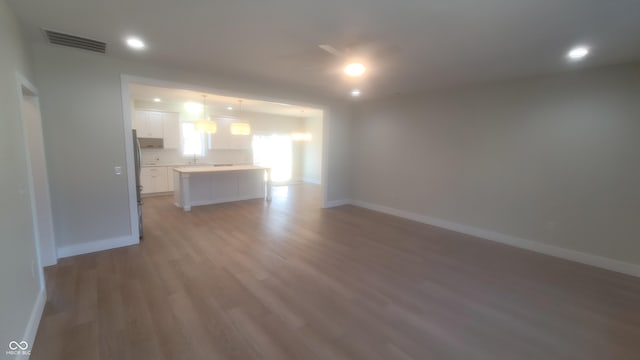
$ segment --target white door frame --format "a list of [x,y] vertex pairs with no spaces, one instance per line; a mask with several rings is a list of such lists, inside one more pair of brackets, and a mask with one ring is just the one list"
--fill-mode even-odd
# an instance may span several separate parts
[[[28,97],[34,98],[31,102],[36,108],[40,116],[40,109],[37,88],[21,74],[17,72],[17,89],[20,102],[19,107],[20,117],[22,124],[27,166],[28,186],[34,233],[36,251],[39,265],[38,268],[41,286],[44,287],[44,281],[43,266],[53,265],[57,263],[57,253],[55,241],[55,235],[52,222],[52,209],[50,199],[50,192],[45,159],[43,170],[46,184],[46,188],[40,190],[44,192],[46,204],[43,206],[37,206],[36,192],[34,180],[32,157],[31,150],[29,144],[29,129],[25,113],[23,107]],[[39,220],[42,210],[46,213],[43,215],[51,220],[48,226],[41,226]],[[41,116],[38,117],[39,127],[42,130],[42,123]],[[43,238],[39,235],[46,232],[49,235]],[[40,144],[43,150],[45,144]],[[40,139],[42,139],[42,134],[40,134]]]

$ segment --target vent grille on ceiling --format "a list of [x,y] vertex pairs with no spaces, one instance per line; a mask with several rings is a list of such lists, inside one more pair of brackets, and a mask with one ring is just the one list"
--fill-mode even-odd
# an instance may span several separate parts
[[104,53],[106,52],[106,43],[90,39],[67,34],[44,29],[43,30],[45,36],[49,43],[59,45],[71,47],[95,52]]

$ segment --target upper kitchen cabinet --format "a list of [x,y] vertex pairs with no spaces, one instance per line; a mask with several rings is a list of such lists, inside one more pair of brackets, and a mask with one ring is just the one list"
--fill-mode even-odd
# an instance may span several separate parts
[[132,126],[138,133],[138,137],[161,138],[163,139],[164,147],[166,149],[178,149],[180,146],[179,113],[145,110],[136,110],[133,117]]
[[132,127],[137,130],[138,137],[159,138],[163,138],[163,121],[161,116],[159,112],[142,110],[135,110],[132,123]]

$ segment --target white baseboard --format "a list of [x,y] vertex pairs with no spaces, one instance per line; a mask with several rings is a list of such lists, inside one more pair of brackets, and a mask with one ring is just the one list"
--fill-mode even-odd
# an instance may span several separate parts
[[450,230],[520,248],[589,265],[630,275],[640,277],[640,265],[582,252],[542,243],[475,227],[451,222],[415,213],[384,206],[356,200],[351,202],[352,205],[396,216]]
[[339,206],[348,205],[352,203],[353,202],[349,199],[344,199],[340,200],[333,200],[325,201],[324,206],[322,207],[327,208],[337,207]]
[[303,182],[305,183],[309,183],[319,185],[321,185],[321,180],[318,178],[303,178]]
[[[28,350],[31,350],[34,343],[37,332],[46,302],[46,290],[43,288],[41,288],[37,296],[24,333],[22,339],[16,339],[16,341],[26,341],[28,344]],[[15,355],[15,359],[25,359],[25,355]]]
[[139,239],[131,236],[122,237],[100,240],[84,243],[65,246],[58,248],[57,255],[58,253],[58,258],[63,258],[83,254],[106,250],[126,246],[134,245],[139,243]]

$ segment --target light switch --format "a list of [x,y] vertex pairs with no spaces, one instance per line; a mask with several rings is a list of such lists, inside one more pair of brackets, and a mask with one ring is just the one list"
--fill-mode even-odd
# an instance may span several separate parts
[[116,166],[114,167],[115,173],[116,175],[120,175],[122,174],[122,170],[121,166]]

